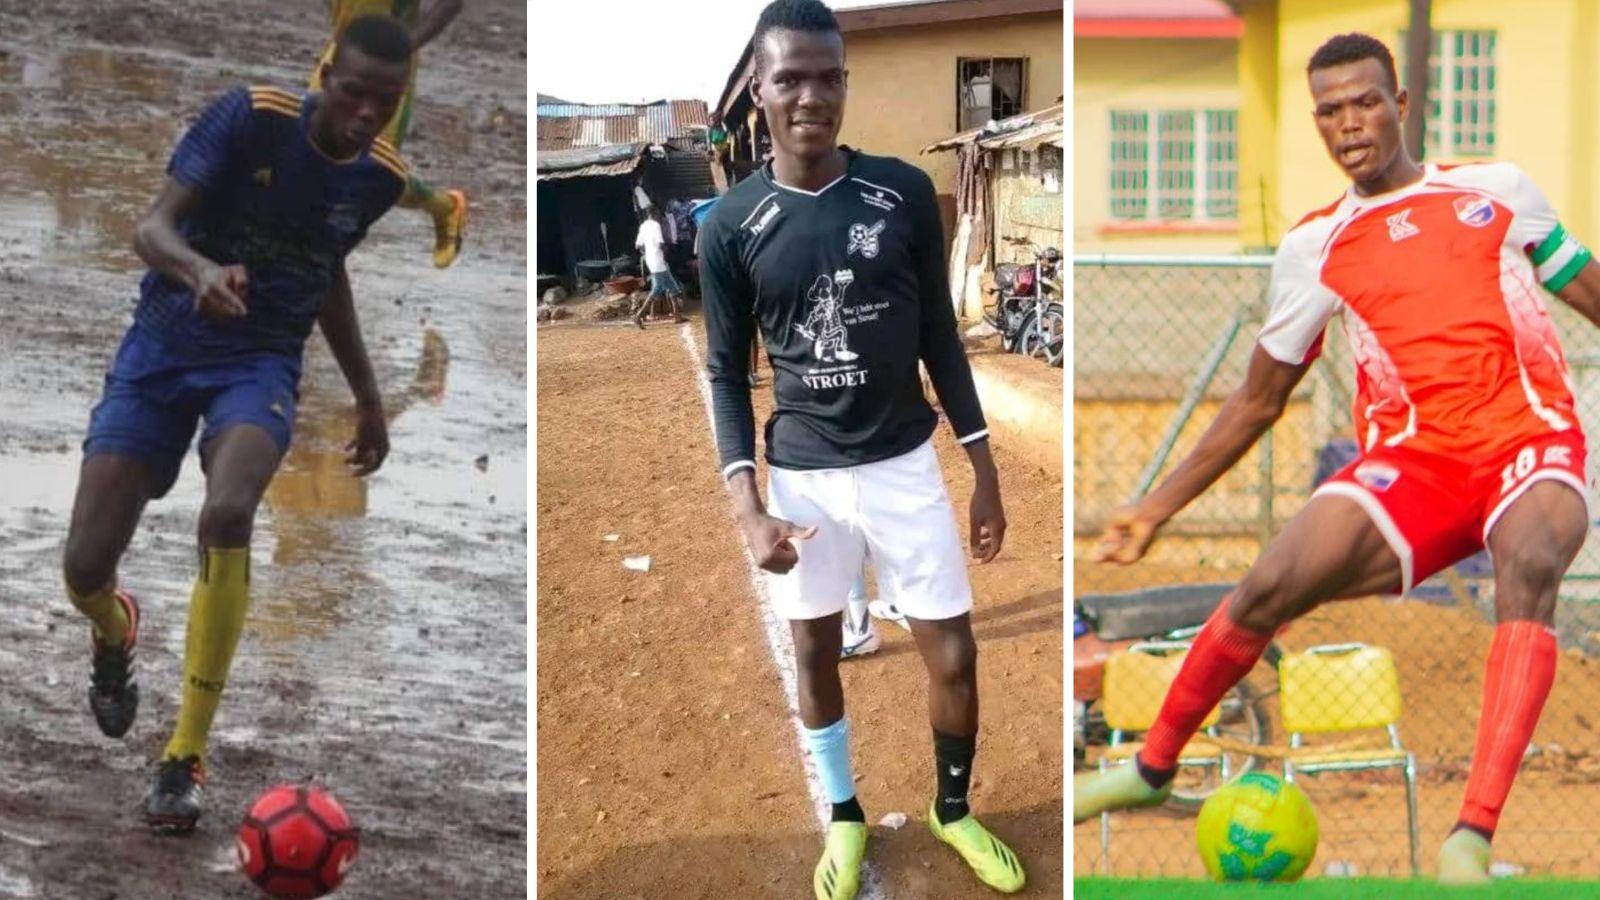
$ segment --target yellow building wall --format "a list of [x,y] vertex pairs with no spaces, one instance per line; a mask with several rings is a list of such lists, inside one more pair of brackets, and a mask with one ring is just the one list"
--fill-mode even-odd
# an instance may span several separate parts
[[1237,7],[1245,29],[1238,48],[1238,73],[1240,96],[1239,137],[1239,239],[1244,248],[1262,249],[1274,246],[1283,229],[1278,212],[1280,201],[1277,192],[1277,143],[1280,85],[1278,73],[1278,0],[1246,0]]
[[1220,233],[1106,233],[1105,226],[1112,221],[1109,212],[1110,150],[1110,110],[1128,108],[1238,108],[1240,103],[1236,41],[1229,39],[1135,39],[1075,38],[1074,119],[1075,174],[1073,220],[1074,253],[1231,253],[1240,249],[1236,230]]
[[1063,15],[1054,12],[846,33],[845,38],[849,86],[840,141],[869,153],[900,157],[928,171],[948,216],[952,212],[957,159],[953,151],[918,155],[923,147],[957,134],[957,59],[975,57],[1026,57],[1025,112],[1052,106],[1063,93]]
[[[1431,21],[1435,29],[1491,29],[1497,32],[1496,158],[1515,162],[1531,175],[1556,207],[1567,227],[1591,243],[1600,241],[1595,214],[1600,205],[1593,158],[1597,79],[1593,49],[1599,28],[1594,0],[1519,0],[1515,5],[1494,0],[1433,0]],[[1278,7],[1276,183],[1278,202],[1272,224],[1278,236],[1307,212],[1333,202],[1349,184],[1328,156],[1314,127],[1304,66],[1315,49],[1332,34],[1363,30],[1397,49],[1409,17],[1405,0],[1344,0],[1336,5],[1320,0],[1280,0]]]

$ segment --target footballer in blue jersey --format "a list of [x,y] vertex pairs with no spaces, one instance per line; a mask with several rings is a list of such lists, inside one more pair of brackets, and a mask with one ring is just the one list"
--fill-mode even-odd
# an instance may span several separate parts
[[407,166],[380,135],[405,93],[413,48],[407,29],[389,17],[371,16],[352,21],[325,67],[322,92],[305,96],[271,87],[235,88],[213,102],[183,136],[168,165],[166,186],[136,227],[134,249],[147,264],[135,317],[105,378],[104,394],[91,415],[64,561],[67,595],[92,623],[90,707],[103,734],[119,738],[133,725],[139,696],[132,665],[140,624],[139,605],[117,584],[117,566],[147,502],[169,492],[196,432],[207,489],[198,524],[199,571],[189,606],[180,712],[143,807],[146,821],[157,832],[188,833],[199,819],[207,740],[248,608],[250,539],[255,511],[291,440],[304,342],[319,325],[355,396],[359,416],[349,462],[358,476],[375,472],[389,452],[382,404],[356,317],[344,259],[405,190]]

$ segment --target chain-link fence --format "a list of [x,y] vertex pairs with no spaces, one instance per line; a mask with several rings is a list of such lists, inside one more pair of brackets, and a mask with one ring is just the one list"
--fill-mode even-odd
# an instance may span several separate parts
[[[1280,634],[1267,658],[1217,712],[1211,732],[1189,747],[1180,782],[1194,802],[1111,816],[1108,836],[1089,824],[1077,829],[1074,866],[1079,875],[1204,876],[1192,836],[1198,800],[1221,779],[1251,766],[1282,774],[1293,725],[1306,743],[1329,751],[1320,762],[1379,763],[1397,739],[1396,767],[1294,774],[1316,807],[1323,839],[1307,877],[1341,874],[1410,875],[1414,821],[1421,872],[1431,871],[1437,847],[1457,817],[1471,758],[1493,621],[1493,575],[1483,554],[1421,585],[1406,599],[1378,598],[1325,605]],[[1093,564],[1087,558],[1108,512],[1145,491],[1189,451],[1229,393],[1240,384],[1262,320],[1270,260],[1263,257],[1080,257],[1074,273],[1074,563],[1076,596],[1168,588],[1143,596],[1158,625],[1163,607],[1211,603],[1244,573],[1267,539],[1303,506],[1315,484],[1354,456],[1350,411],[1355,373],[1340,328],[1329,328],[1324,355],[1296,390],[1282,419],[1237,466],[1167,527],[1145,560],[1131,568]],[[1600,876],[1600,719],[1600,543],[1592,539],[1562,585],[1557,623],[1561,653],[1556,684],[1501,821],[1494,858],[1515,873]],[[1131,638],[1168,642],[1133,649],[1139,656],[1180,654],[1185,634],[1137,633],[1138,614],[1107,631],[1124,640],[1096,646],[1111,664],[1084,666],[1088,653],[1077,647],[1075,691],[1098,697],[1075,713],[1084,744],[1079,767],[1114,758],[1108,726],[1122,724],[1137,741],[1139,718],[1154,716],[1145,694],[1160,696],[1172,668],[1142,660],[1126,665]],[[1600,332],[1553,298],[1548,304],[1563,341],[1586,433],[1600,435]],[[1406,752],[1415,758],[1415,815],[1408,800]],[[1352,643],[1378,648],[1368,652],[1346,647],[1306,655],[1313,648]]]

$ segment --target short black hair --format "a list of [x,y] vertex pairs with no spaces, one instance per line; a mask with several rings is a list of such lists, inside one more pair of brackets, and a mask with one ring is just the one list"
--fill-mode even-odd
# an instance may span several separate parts
[[373,58],[392,63],[409,64],[413,53],[413,43],[409,32],[397,19],[381,14],[366,14],[353,19],[339,36],[334,56],[335,61],[343,48],[352,47]]
[[1334,36],[1321,45],[1312,55],[1306,69],[1308,77],[1314,71],[1357,62],[1364,59],[1376,59],[1387,77],[1391,94],[1398,95],[1399,85],[1393,54],[1383,42],[1369,35],[1361,33],[1349,33]]
[[752,40],[753,52],[758,69],[762,61],[763,40],[767,33],[774,30],[787,30],[820,33],[842,33],[839,24],[832,10],[820,0],[773,0],[761,11]]

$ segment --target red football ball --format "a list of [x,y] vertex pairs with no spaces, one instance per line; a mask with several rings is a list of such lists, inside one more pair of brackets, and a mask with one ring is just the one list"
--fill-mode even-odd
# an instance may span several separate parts
[[279,900],[306,900],[321,897],[337,889],[358,852],[359,831],[338,801],[324,789],[305,785],[284,784],[271,787],[256,800],[247,813],[235,838],[240,868],[268,895]]

